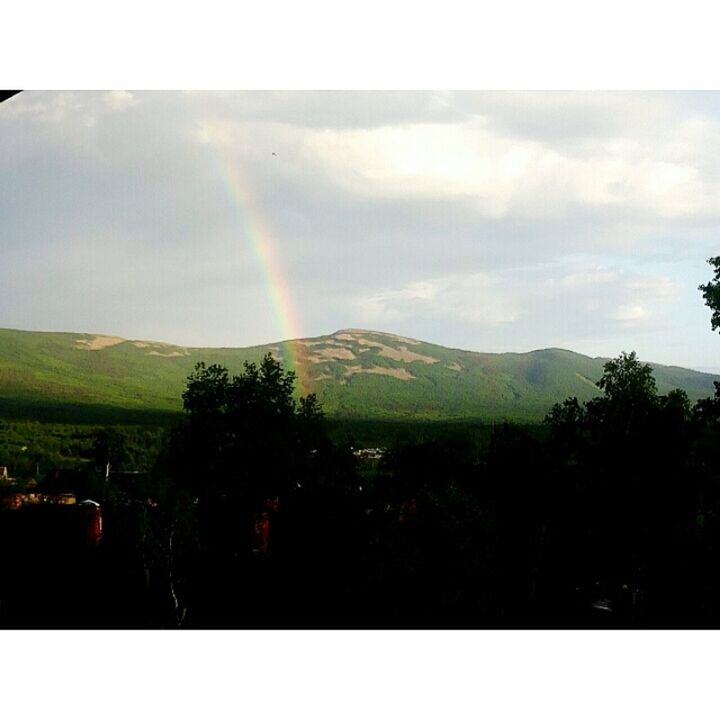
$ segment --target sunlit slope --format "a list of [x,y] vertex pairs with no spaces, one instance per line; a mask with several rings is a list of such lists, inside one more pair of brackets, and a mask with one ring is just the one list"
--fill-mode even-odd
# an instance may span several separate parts
[[[0,330],[0,412],[6,416],[22,409],[71,406],[80,413],[84,407],[137,411],[179,411],[185,379],[197,362],[219,363],[238,373],[245,360],[259,360],[267,351],[278,357],[296,357],[303,391],[315,391],[329,415],[362,418],[402,418],[435,419],[460,418],[540,420],[553,403],[573,395],[584,401],[598,393],[594,384],[601,376],[604,359],[594,359],[565,350],[550,349],[518,354],[496,354],[462,351],[387,334],[361,330],[345,330],[326,336],[246,348],[188,348],[149,341],[132,341],[106,336]],[[660,393],[680,386],[693,399],[712,395],[714,376],[680,368],[653,366]]]
[[[474,418],[531,420],[542,419],[553,403],[575,395],[583,402],[599,393],[595,383],[601,377],[606,359],[592,358],[562,349],[547,349],[524,353],[491,354],[463,351],[380,333],[351,330],[311,340],[309,350],[331,354],[333,347],[339,352],[333,362],[321,363],[316,356],[311,372],[316,379],[313,387],[324,405],[335,414],[360,417]],[[685,369],[653,365],[659,392],[666,393],[674,388],[683,388],[693,400],[714,393],[713,376]],[[347,351],[354,355],[353,359],[343,354]]]
[[259,359],[263,350],[241,349],[190,349],[154,342],[131,341],[105,336],[64,333],[50,333],[0,330],[0,403],[21,407],[29,403],[38,406],[63,404],[100,406],[121,409],[179,411],[182,405],[181,396],[185,379],[199,361],[223,363],[239,373],[244,359]]

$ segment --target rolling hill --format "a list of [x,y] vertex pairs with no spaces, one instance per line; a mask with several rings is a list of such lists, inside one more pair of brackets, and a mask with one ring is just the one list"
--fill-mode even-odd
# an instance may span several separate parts
[[[531,352],[492,354],[452,349],[408,338],[365,330],[342,330],[330,335],[245,348],[188,348],[159,342],[127,340],[110,336],[1,329],[0,334],[0,416],[104,423],[122,414],[124,422],[174,416],[180,409],[185,379],[199,361],[222,364],[237,374],[245,361],[258,361],[268,351],[280,359],[295,358],[302,393],[315,392],[329,417],[417,420],[466,419],[535,421],[541,419],[553,403],[573,395],[584,401],[598,393],[595,383],[601,376],[605,359],[588,357],[563,349],[544,349]],[[714,394],[713,381],[720,377],[676,367],[652,365],[660,394],[682,387],[693,400]]]

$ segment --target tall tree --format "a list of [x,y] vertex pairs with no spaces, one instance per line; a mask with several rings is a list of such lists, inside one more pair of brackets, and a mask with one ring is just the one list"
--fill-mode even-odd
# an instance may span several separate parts
[[604,366],[603,375],[597,384],[603,392],[607,402],[625,405],[632,403],[643,403],[654,400],[657,392],[656,383],[649,365],[640,363],[634,351],[629,353],[622,352],[620,356],[607,362]]
[[700,285],[698,289],[701,291],[706,305],[712,310],[711,323],[712,330],[720,329],[720,256],[709,258],[707,262],[714,268],[714,276],[712,280],[704,285]]
[[[714,276],[712,280],[698,288],[702,293],[706,305],[712,310],[711,321],[711,329],[714,330],[720,329],[720,256],[709,258],[707,262],[714,268]],[[695,411],[697,416],[703,416],[717,420],[720,415],[720,382],[715,381],[715,397],[711,400],[700,400],[696,405]]]
[[231,497],[259,500],[279,495],[292,486],[308,457],[322,412],[313,394],[296,402],[293,394],[295,375],[268,354],[259,364],[245,362],[242,374],[231,377],[222,366],[198,364],[190,376],[183,396],[186,422],[176,436],[173,455],[176,460],[176,474],[186,479],[198,496]]

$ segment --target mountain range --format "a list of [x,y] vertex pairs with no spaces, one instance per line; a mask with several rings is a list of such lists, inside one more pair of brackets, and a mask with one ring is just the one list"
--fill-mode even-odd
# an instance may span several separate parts
[[[461,419],[539,421],[554,403],[573,395],[583,402],[595,396],[606,358],[592,358],[563,349],[552,348],[523,353],[484,353],[453,349],[400,336],[367,330],[347,329],[323,336],[243,348],[191,348],[153,341],[141,341],[103,335],[0,329],[0,416],[99,422],[122,416],[125,422],[178,413],[182,405],[181,396],[186,379],[198,362],[221,364],[234,373],[241,373],[244,361],[259,361],[267,352],[296,368],[300,393],[315,392],[328,416],[361,419],[416,420]],[[650,363],[661,395],[675,388],[684,389],[692,400],[713,395],[717,375]]]

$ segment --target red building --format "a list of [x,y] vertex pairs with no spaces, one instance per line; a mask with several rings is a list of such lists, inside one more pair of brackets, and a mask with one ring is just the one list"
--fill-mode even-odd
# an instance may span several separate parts
[[91,545],[98,545],[102,537],[102,509],[99,503],[88,499],[78,503],[83,514],[86,524],[86,535],[87,543]]

